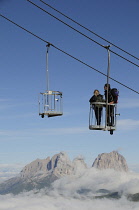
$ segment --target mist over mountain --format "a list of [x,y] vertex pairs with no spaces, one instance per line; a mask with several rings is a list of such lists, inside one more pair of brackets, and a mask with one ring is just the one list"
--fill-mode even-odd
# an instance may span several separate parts
[[39,193],[42,189],[44,193],[49,196],[54,196],[58,195],[70,197],[78,199],[82,199],[89,198],[87,199],[107,198],[120,199],[124,195],[129,200],[135,201],[139,201],[139,177],[132,173],[128,172],[128,167],[125,158],[117,152],[113,151],[114,152],[100,154],[95,160],[91,168],[88,168],[82,157],[78,157],[71,161],[68,156],[65,152],[61,152],[53,156],[52,158],[48,157],[45,159],[37,159],[32,162],[24,167],[21,171],[19,175],[0,184],[0,194],[3,195],[11,193],[16,195],[25,191],[28,192],[33,190],[35,193]]
[[78,157],[71,161],[65,152],[59,152],[61,153],[54,155],[50,160],[50,156],[45,159],[37,159],[27,165],[23,168],[18,176],[10,179],[1,184],[0,185],[0,194],[5,194],[10,193],[17,194],[24,191],[29,191],[35,189],[41,189],[46,187],[50,187],[53,182],[61,177],[62,177],[76,174],[78,170],[79,171],[81,172],[82,170],[87,168],[87,166],[82,157]]

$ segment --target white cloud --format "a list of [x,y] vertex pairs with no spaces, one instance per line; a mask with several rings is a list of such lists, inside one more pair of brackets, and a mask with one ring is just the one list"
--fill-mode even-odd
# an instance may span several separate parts
[[138,172],[139,174],[139,163],[137,164],[135,164],[129,165],[130,170],[136,172]]
[[17,176],[23,167],[23,165],[21,164],[9,164],[11,165],[7,164],[0,164],[0,183],[4,181],[13,177]]
[[123,109],[128,108],[133,108],[131,109],[135,108],[139,108],[139,99],[129,98],[131,99],[127,98],[123,98],[122,100],[121,98],[118,104],[118,108],[125,108]]
[[0,102],[6,102],[10,100],[6,99],[2,99],[1,97]]
[[100,200],[96,200],[90,199],[82,200],[70,198],[65,198],[61,196],[57,197],[53,197],[45,195],[44,195],[40,193],[36,195],[30,194],[12,197],[11,195],[5,196],[0,196],[0,206],[1,210],[26,210],[24,209],[31,210],[81,210],[112,210],[110,209],[117,210],[138,210],[139,204],[137,203],[133,203],[128,201],[124,198],[121,199],[116,201],[104,199]]
[[117,126],[119,130],[135,130],[139,128],[139,120],[125,119],[121,120],[118,120],[117,122]]
[[75,134],[86,133],[88,132],[88,128],[86,127],[70,127],[68,128],[55,128],[43,129],[39,128],[41,129],[30,130],[32,129],[16,130],[0,130],[0,135],[3,137],[9,137],[14,139],[18,138],[19,139],[24,139],[25,137],[28,138],[33,136],[37,136],[38,134],[39,138],[41,136],[56,135],[54,136],[60,135]]
[[67,128],[61,128],[47,129],[42,129],[41,131],[42,133],[46,133],[46,131],[48,135],[54,135],[69,134],[75,134],[84,133],[88,132],[88,128],[86,127],[71,127]]
[[[92,168],[82,172],[82,174],[70,177],[70,176],[61,179],[57,181],[53,184],[53,188],[47,192],[47,190],[42,190],[37,193],[32,191],[24,193],[14,196],[10,194],[6,195],[0,195],[0,209],[3,210],[26,210],[24,209],[31,210],[72,210],[109,210],[113,209],[114,210],[139,210],[139,202],[132,202],[127,200],[124,196],[120,200],[106,199],[94,199],[93,196],[96,195],[96,190],[100,189],[104,189],[118,191],[122,190],[125,194],[128,193],[135,193],[139,192],[139,174],[135,173],[126,173],[116,172],[113,170],[109,170],[101,171]],[[91,190],[87,195],[83,195],[76,192],[84,188]]]
[[[96,191],[100,189],[106,189],[112,191],[123,191],[126,195],[127,191],[129,193],[139,193],[139,174],[137,173],[116,172],[116,171],[109,169],[101,171],[94,168],[89,168],[88,170],[84,170],[80,176],[71,176],[73,177],[68,176],[60,179],[55,182],[54,182],[53,186],[56,192],[61,195],[71,197],[76,197],[77,195],[77,191],[81,189],[87,189],[91,190],[90,193],[92,197]],[[132,186],[131,182],[132,183],[134,184]]]

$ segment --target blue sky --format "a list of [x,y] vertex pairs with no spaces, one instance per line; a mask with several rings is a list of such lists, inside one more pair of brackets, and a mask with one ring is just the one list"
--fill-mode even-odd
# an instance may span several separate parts
[[[60,117],[42,119],[38,114],[38,96],[39,92],[44,92],[46,88],[46,44],[2,18],[1,17],[0,24],[0,73],[1,71],[0,83],[0,164],[26,164],[37,158],[45,158],[61,151],[66,151],[71,159],[80,154],[84,156],[87,163],[91,165],[98,154],[115,150],[119,150],[121,154],[125,157],[130,168],[139,171],[139,109],[139,95],[112,81],[110,81],[112,87],[117,87],[120,92],[118,107],[118,113],[120,113],[117,124],[117,131],[111,136],[109,132],[99,131],[91,131],[88,129],[89,103],[89,99],[92,95],[94,89],[99,89],[102,94],[104,93],[103,87],[106,82],[106,78],[102,75],[85,66],[52,47],[50,48],[49,57],[50,89],[55,90],[63,91],[63,109],[64,115]],[[116,45],[136,56],[139,57],[139,26],[138,22],[139,16],[139,1],[135,0],[131,1],[127,0],[120,1],[102,0],[72,0],[68,1],[60,0],[50,0],[46,2],[75,20]],[[32,5],[27,0],[5,0],[0,2],[0,8],[1,14],[37,35],[102,72],[107,74],[107,51],[98,45],[82,36]],[[139,92],[139,86],[138,82],[139,74],[139,68],[131,64],[111,53],[111,77]],[[52,10],[38,0],[32,1],[92,38],[104,45],[109,44],[76,25]],[[112,45],[110,49],[139,65],[139,61],[121,52]]]

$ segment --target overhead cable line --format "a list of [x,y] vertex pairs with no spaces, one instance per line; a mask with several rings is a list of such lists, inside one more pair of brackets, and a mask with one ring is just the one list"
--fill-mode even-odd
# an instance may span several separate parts
[[[44,9],[37,5],[33,2],[29,0],[27,0],[27,1],[39,9],[51,16],[59,21],[70,28],[77,32],[83,36],[97,44],[102,47],[105,48],[105,46],[94,40],[88,36],[78,30],[66,23],[50,13]],[[139,65],[122,56],[115,52],[111,50],[109,51],[116,55],[120,57],[130,63],[138,67],[139,67]]]
[[42,0],[40,0],[41,2],[49,7],[63,16],[75,23],[86,30],[90,32],[96,36],[112,45],[118,49],[129,55],[134,58],[138,60],[139,60],[139,58],[138,58],[130,53],[124,50],[111,42],[107,40],[101,36],[89,29],[73,19],[69,17],[55,8],[50,5]]
[[[90,68],[101,74],[102,74],[102,75],[107,77],[107,75],[91,66],[88,64],[77,58],[73,56],[61,49],[57,47],[51,43],[45,40],[33,33],[23,27],[9,19],[1,14],[0,15],[0,16],[13,24],[27,32],[35,37],[48,44],[49,44],[56,49],[72,58],[77,61]],[[139,94],[139,92],[131,88],[126,85],[125,85],[117,80],[116,80],[111,77],[110,78],[110,79],[121,85],[130,90],[138,94]]]

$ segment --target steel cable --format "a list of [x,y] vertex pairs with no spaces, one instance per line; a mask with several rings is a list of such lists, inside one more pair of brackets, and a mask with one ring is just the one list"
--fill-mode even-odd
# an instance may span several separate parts
[[[56,19],[67,26],[80,34],[90,40],[102,47],[105,48],[105,46],[94,40],[88,36],[78,30],[66,23],[50,13],[44,9],[37,5],[33,2],[29,0],[27,0],[27,1],[39,9],[46,13],[52,17]],[[136,66],[137,67],[139,67],[139,65],[122,56],[115,52],[111,50],[109,51],[116,55],[120,57],[130,63]]]
[[69,17],[63,13],[53,7],[47,3],[42,0],[40,0],[41,2],[49,7],[63,16],[75,23],[86,30],[90,32],[96,36],[112,45],[116,48],[120,50],[134,58],[138,60],[139,60],[139,58],[138,58],[130,53],[124,50],[113,43],[104,38],[93,31],[89,29],[73,19]]
[[[13,24],[27,32],[37,38],[46,43],[51,45],[52,46],[56,49],[72,58],[77,61],[90,68],[101,74],[102,74],[102,75],[107,77],[107,75],[91,66],[88,64],[73,56],[61,49],[57,47],[53,44],[45,40],[33,33],[23,27],[16,23],[4,16],[5,15],[0,14],[0,16]],[[133,89],[122,83],[117,80],[116,80],[111,77],[110,78],[110,79],[121,85],[130,90],[138,94],[139,94],[139,92]]]

